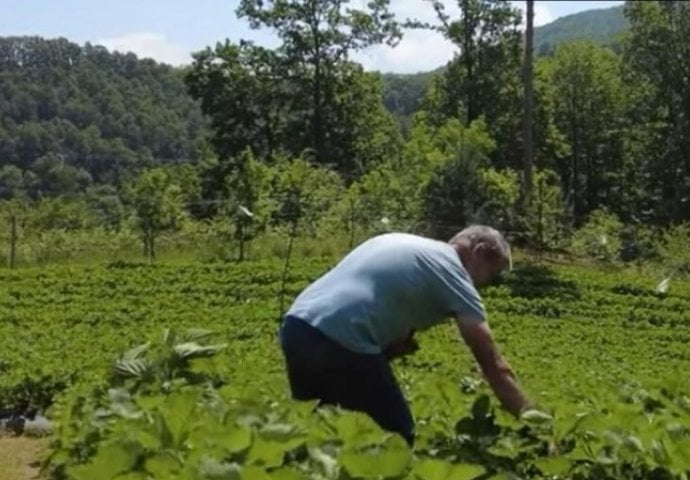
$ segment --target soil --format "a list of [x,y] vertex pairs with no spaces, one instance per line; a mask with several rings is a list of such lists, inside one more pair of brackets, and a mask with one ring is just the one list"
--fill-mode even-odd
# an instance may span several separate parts
[[39,464],[40,454],[49,442],[45,439],[41,439],[26,437],[20,437],[0,436],[0,480],[33,480],[40,479],[39,474],[40,467]]

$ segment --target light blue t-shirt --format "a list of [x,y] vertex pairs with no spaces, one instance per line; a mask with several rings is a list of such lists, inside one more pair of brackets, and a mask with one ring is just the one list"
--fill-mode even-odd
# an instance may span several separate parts
[[420,331],[440,323],[455,314],[462,314],[476,321],[485,321],[486,317],[482,301],[458,255],[449,243],[405,233],[387,233],[369,239],[354,249],[334,267],[306,288],[296,299],[287,313],[306,321],[343,346],[355,352],[370,354],[380,353],[389,344],[406,336],[413,330]]

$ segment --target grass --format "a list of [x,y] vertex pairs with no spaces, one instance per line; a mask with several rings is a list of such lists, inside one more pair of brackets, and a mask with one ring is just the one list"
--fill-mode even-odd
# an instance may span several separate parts
[[25,437],[12,437],[0,436],[0,480],[30,480],[39,478],[39,468],[37,462],[41,452],[48,442],[46,439],[40,439]]

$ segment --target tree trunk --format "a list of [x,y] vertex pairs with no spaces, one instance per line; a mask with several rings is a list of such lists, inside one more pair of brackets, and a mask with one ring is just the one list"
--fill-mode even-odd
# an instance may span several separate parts
[[144,230],[142,239],[143,247],[143,254],[145,259],[150,260],[149,248],[148,231]]
[[151,263],[155,261],[156,257],[155,248],[155,233],[152,229],[150,233],[149,245],[150,257],[150,261]]
[[527,0],[527,12],[525,54],[523,69],[524,83],[524,161],[523,184],[523,196],[525,211],[530,203],[532,192],[534,154],[533,135],[533,32],[534,0]]
[[238,222],[239,236],[239,261],[242,262],[245,256],[245,238],[244,221],[241,217]]
[[322,96],[323,82],[321,40],[319,29],[319,20],[316,9],[318,4],[315,0],[311,2],[312,9],[311,28],[314,44],[314,57],[313,61],[314,71],[313,96],[313,105],[312,128],[314,147],[316,154],[316,160],[320,165],[324,158],[323,101]]
[[466,74],[467,88],[466,105],[466,124],[468,125],[477,118],[476,99],[476,90],[474,80],[473,35],[474,31],[470,28],[471,20],[469,16],[470,12],[469,0],[463,0],[462,4],[463,12],[464,37],[463,40],[463,52]]

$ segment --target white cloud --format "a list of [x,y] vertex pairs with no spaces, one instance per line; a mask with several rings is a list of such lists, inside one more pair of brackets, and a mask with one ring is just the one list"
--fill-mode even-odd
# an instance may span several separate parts
[[[554,16],[551,12],[546,5],[541,4],[535,0],[534,5],[534,26],[537,27],[547,24],[555,20]],[[512,1],[511,3],[522,11],[523,25],[526,21],[526,1]]]
[[419,71],[428,71],[443,65],[453,58],[453,53],[457,47],[437,33],[425,31],[412,31],[406,33],[402,41],[396,47],[377,46],[356,55],[355,59],[363,64],[364,68],[368,70],[376,70],[384,72],[413,73]]
[[[424,30],[404,31],[404,36],[402,40],[396,47],[378,46],[355,55],[354,59],[362,63],[366,69],[376,70],[385,72],[408,73],[431,70],[440,67],[452,59],[457,47],[437,33]],[[436,14],[430,3],[425,0],[395,0],[393,8],[398,20],[415,19],[434,24],[438,23]],[[534,9],[534,25],[539,26],[552,22],[555,18],[546,5],[535,2]],[[444,0],[445,12],[452,18],[459,16],[459,11],[456,0]],[[511,3],[523,12],[523,25],[525,18],[526,2],[515,0]]]
[[181,46],[169,41],[164,35],[150,32],[144,32],[142,33],[130,33],[118,37],[102,39],[95,43],[105,47],[111,50],[116,50],[124,53],[131,52],[135,54],[140,58],[152,58],[156,61],[176,66],[188,64],[192,61],[191,54],[188,50]]

